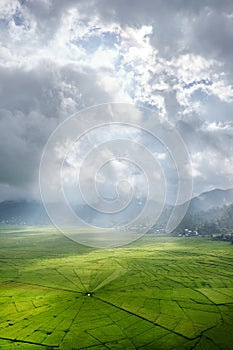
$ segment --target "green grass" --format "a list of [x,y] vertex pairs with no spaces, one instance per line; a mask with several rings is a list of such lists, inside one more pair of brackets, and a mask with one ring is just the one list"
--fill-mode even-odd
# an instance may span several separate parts
[[[53,229],[4,227],[0,230],[0,349],[59,349],[63,350],[76,349],[98,349],[203,350],[232,349],[233,339],[233,246],[228,243],[212,241],[200,238],[177,238],[148,235],[130,245],[114,249],[97,249],[85,247],[73,242]],[[89,291],[91,296],[86,296]]]

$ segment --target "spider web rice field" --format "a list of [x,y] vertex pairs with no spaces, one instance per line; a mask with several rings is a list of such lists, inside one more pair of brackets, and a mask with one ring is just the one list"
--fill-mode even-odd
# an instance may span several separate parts
[[101,349],[216,350],[232,350],[233,338],[233,245],[201,238],[177,238],[148,235],[129,245],[113,249],[97,249],[85,247],[73,242],[52,228],[22,228],[8,226],[0,229],[0,349],[18,349],[33,350],[56,349],[66,350],[87,349]]

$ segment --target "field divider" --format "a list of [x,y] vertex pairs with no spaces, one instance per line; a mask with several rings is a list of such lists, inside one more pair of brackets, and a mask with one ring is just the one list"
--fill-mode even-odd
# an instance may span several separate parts
[[93,297],[98,300],[102,302],[112,306],[116,308],[129,314],[139,318],[152,324],[168,331],[172,333],[182,337],[188,340],[194,340],[200,337],[200,335],[197,336],[192,338],[186,336],[172,329],[170,329],[157,323],[146,318],[131,311],[123,308],[112,303],[96,296],[94,295]]
[[10,341],[16,343],[20,343],[34,345],[41,346],[51,349],[59,349],[59,346],[52,346],[41,343],[40,343],[29,341],[17,339],[14,339],[10,338],[0,337],[0,340]]
[[69,289],[62,288],[56,287],[47,286],[33,283],[25,282],[16,281],[12,281],[7,283],[14,283],[24,285],[29,285],[38,287],[42,288],[47,289],[59,290],[67,292],[79,294],[83,295],[83,292],[78,291]]

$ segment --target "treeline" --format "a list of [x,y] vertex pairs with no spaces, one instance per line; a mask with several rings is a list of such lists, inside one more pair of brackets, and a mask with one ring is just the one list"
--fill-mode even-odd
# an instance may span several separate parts
[[188,211],[182,221],[173,233],[182,233],[186,229],[193,230],[197,230],[201,235],[222,234],[228,234],[233,233],[233,204],[229,205],[225,205],[220,208],[214,208],[207,211],[202,211],[195,213],[191,213]]

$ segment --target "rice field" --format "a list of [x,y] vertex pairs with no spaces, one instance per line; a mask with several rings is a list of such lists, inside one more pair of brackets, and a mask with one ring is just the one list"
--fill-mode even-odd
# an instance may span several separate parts
[[2,227],[0,231],[0,349],[26,349],[38,350],[51,349],[72,350],[81,349],[101,349],[196,350],[232,350],[233,339],[233,245],[223,242],[216,242],[201,238],[176,238],[152,235],[147,235],[130,245],[113,249],[95,249],[82,246],[70,240],[52,228],[32,228]]

